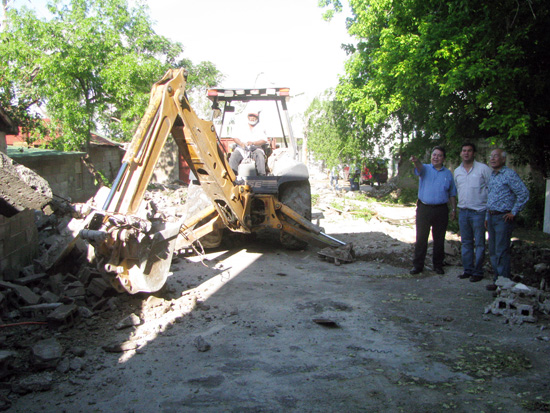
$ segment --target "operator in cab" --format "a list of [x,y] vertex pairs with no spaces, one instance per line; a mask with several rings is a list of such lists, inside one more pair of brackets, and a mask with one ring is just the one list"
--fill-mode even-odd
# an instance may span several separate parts
[[262,146],[267,143],[267,133],[259,125],[260,111],[250,111],[247,116],[248,122],[238,135],[240,137],[233,137],[233,140],[237,146],[230,156],[229,161],[230,166],[237,176],[239,166],[243,159],[252,159],[255,163],[257,173],[261,176],[266,176],[266,156]]

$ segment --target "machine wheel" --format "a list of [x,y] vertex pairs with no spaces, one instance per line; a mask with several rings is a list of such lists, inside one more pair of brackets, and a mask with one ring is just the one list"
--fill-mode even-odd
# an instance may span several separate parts
[[[307,219],[311,221],[311,190],[309,181],[305,180],[306,181],[297,181],[284,184],[280,190],[279,199],[281,202]],[[303,249],[307,247],[308,243],[293,236],[281,230],[280,235],[280,242],[285,248],[293,250]],[[299,225],[292,220],[288,219],[292,225]]]

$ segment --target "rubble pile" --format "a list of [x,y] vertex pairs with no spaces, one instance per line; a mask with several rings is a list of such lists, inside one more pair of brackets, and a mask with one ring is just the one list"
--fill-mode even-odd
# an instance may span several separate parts
[[485,308],[485,314],[491,314],[503,316],[505,321],[512,324],[521,324],[524,322],[535,323],[538,319],[538,315],[550,315],[550,294],[539,289],[529,287],[521,283],[516,283],[508,279],[499,278],[496,280],[497,290],[495,300]]
[[543,247],[515,238],[512,242],[511,252],[512,258],[512,273],[516,276],[515,280],[520,281],[525,285],[547,291],[550,287],[550,248]]
[[[46,180],[28,168],[15,162],[4,153],[0,152],[0,182],[3,182],[0,186],[0,213],[5,216],[10,216],[27,208],[41,210],[45,208],[51,202],[53,195],[48,183]],[[49,208],[47,212],[52,212]]]
[[[0,375],[5,385],[0,391],[0,411],[10,407],[10,398],[31,392],[47,391],[68,372],[83,376],[91,373],[82,347],[77,345],[79,335],[86,344],[91,331],[102,330],[101,325],[118,316],[122,321],[106,328],[115,331],[142,324],[149,318],[159,320],[155,311],[149,311],[155,316],[147,315],[148,307],[159,307],[151,301],[150,306],[142,305],[141,298],[119,293],[111,278],[96,266],[93,248],[77,236],[89,213],[96,205],[92,199],[85,204],[71,204],[67,202],[56,202],[53,211],[35,210],[35,221],[38,231],[39,253],[33,263],[19,270],[2,274],[0,281],[0,361]],[[145,194],[142,207],[150,219],[176,220],[181,217],[187,189],[179,185],[154,185]],[[181,298],[174,305],[168,300],[152,297],[163,305],[162,313],[181,313],[190,309],[189,297]],[[106,351],[130,347],[126,333],[125,338],[119,342],[105,344],[99,349]],[[137,315],[127,308],[134,302],[143,308]],[[133,343],[135,349],[140,345]]]

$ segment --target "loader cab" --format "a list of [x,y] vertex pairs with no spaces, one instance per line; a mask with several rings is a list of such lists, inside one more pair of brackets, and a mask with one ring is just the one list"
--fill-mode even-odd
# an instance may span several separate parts
[[216,127],[216,131],[223,149],[229,154],[232,150],[233,138],[238,131],[248,110],[253,106],[261,111],[260,127],[265,128],[268,139],[268,145],[263,149],[268,157],[276,150],[286,150],[294,160],[299,161],[299,151],[291,126],[287,103],[290,97],[289,88],[281,87],[257,88],[253,89],[235,88],[223,88],[209,89],[207,95],[212,103],[212,121]]

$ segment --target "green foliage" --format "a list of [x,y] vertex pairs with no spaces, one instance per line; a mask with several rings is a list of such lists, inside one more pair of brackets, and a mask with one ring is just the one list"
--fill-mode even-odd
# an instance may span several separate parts
[[403,205],[411,205],[415,204],[418,198],[418,188],[404,187],[406,188],[399,188],[395,191],[388,194],[380,198],[379,197],[379,201],[384,202]]
[[[550,94],[550,32],[546,29],[550,24],[550,4],[546,0],[483,2],[472,0],[406,0],[349,0],[352,16],[348,21],[348,32],[355,38],[355,44],[346,46],[350,56],[346,64],[346,72],[337,89],[337,97],[354,116],[374,129],[392,125],[392,139],[400,141],[398,145],[408,151],[417,153],[438,143],[445,144],[449,150],[457,149],[463,141],[482,141],[503,146],[521,162],[530,164],[533,170],[550,177]],[[321,0],[319,6],[329,8],[328,18],[342,8],[339,0]]]
[[545,181],[535,179],[531,173],[525,181],[525,183],[529,191],[530,198],[522,212],[518,216],[518,225],[528,227],[532,229],[542,230],[544,222],[545,196]]
[[311,202],[312,206],[316,206],[318,204],[320,197],[320,195],[318,194],[311,194]]
[[[367,222],[375,215],[375,211],[368,207],[369,206],[361,205],[365,202],[369,203],[369,204],[374,202],[374,200],[370,199],[363,195],[364,196],[357,196],[354,200],[350,200],[345,197],[341,200],[335,200],[331,201],[330,206],[335,209],[352,215],[356,219],[363,219]],[[358,201],[361,203],[355,202],[353,201]]]
[[49,19],[39,19],[33,11],[24,7],[19,10],[9,10],[7,29],[0,34],[0,102],[20,124],[31,126],[33,105],[44,109],[51,121],[48,125],[54,146],[59,149],[84,149],[93,130],[117,140],[129,140],[147,106],[152,84],[161,78],[167,68],[187,65],[192,72],[188,86],[215,85],[220,78],[220,74],[211,63],[204,62],[197,66],[182,58],[183,46],[155,33],[145,1],[139,0],[131,8],[126,0],[52,0],[48,3]]
[[[98,170],[97,173],[99,176],[103,185],[103,186],[110,187],[111,187],[111,183],[104,173],[103,172]],[[100,183],[96,181],[96,182],[93,183],[97,186]]]
[[361,164],[363,159],[371,155],[374,151],[376,140],[376,130],[363,123],[346,108],[343,102],[334,99],[333,91],[327,90],[324,95],[313,100],[305,114],[307,121],[308,149],[319,159],[324,160],[329,168],[353,163]]

